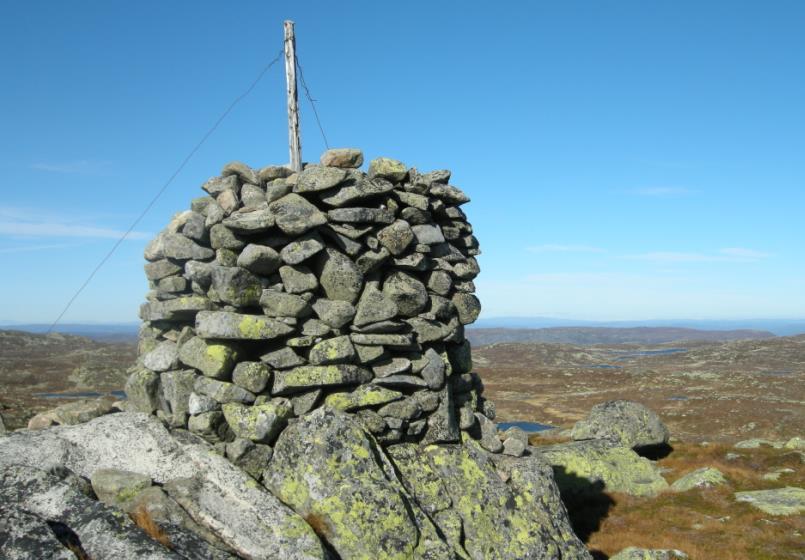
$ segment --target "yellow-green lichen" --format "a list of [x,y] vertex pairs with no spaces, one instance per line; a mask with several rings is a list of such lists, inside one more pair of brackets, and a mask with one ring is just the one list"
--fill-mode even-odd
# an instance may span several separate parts
[[238,326],[238,330],[243,337],[249,339],[258,339],[262,337],[266,328],[266,321],[257,317],[251,316],[245,316],[240,322]]

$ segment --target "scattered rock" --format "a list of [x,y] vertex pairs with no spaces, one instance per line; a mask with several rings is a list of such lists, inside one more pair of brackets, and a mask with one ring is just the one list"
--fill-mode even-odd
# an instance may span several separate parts
[[537,447],[530,447],[528,451],[540,457],[553,466],[557,484],[562,491],[574,494],[596,493],[605,489],[609,491],[620,492],[635,496],[654,496],[668,488],[668,484],[660,474],[657,466],[649,460],[639,456],[633,450],[606,440],[592,440]]
[[720,485],[726,484],[727,482],[722,473],[718,469],[711,467],[704,467],[688,473],[676,480],[671,486],[671,490],[679,492],[683,492],[699,488],[708,488]]
[[796,515],[805,512],[805,489],[794,487],[787,487],[778,489],[736,492],[735,499],[740,502],[748,503],[766,513],[779,516]]
[[587,418],[576,423],[572,432],[572,438],[577,441],[584,440],[606,439],[611,440],[627,447],[636,448],[663,445],[668,443],[670,434],[667,428],[655,413],[637,402],[622,401],[609,401],[593,406]]

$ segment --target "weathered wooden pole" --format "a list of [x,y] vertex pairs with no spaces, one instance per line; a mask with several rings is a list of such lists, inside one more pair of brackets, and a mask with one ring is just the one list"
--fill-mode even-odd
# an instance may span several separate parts
[[286,80],[289,143],[290,161],[291,168],[296,172],[302,172],[301,146],[299,132],[298,106],[295,45],[294,22],[287,19],[284,23],[284,45]]

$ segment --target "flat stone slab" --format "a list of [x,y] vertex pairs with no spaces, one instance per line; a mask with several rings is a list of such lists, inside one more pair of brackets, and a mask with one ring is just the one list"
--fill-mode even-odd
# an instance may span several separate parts
[[203,338],[239,340],[267,340],[286,335],[294,331],[292,327],[281,321],[260,315],[253,315],[219,311],[207,311],[198,313],[196,317],[196,333]]
[[286,371],[276,371],[273,389],[273,394],[284,395],[303,391],[312,388],[362,384],[372,380],[372,374],[369,370],[353,365],[339,364],[322,366],[302,366]]
[[753,491],[736,492],[735,497],[736,501],[748,503],[766,513],[773,515],[796,515],[805,512],[805,489],[794,487],[787,487],[777,489]]

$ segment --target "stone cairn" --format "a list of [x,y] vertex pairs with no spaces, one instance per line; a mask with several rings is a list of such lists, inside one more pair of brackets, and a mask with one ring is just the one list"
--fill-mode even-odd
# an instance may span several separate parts
[[192,200],[190,210],[181,213],[145,248],[145,269],[151,291],[142,307],[138,366],[131,372],[126,388],[131,407],[157,415],[171,427],[185,428],[216,445],[234,462],[270,458],[272,445],[285,426],[318,406],[328,406],[355,414],[382,445],[412,440],[424,444],[460,441],[462,429],[493,453],[503,449],[494,422],[494,403],[483,398],[481,379],[472,370],[470,345],[464,336],[464,326],[476,320],[481,306],[473,292],[479,246],[460,206],[470,200],[460,189],[449,185],[450,171],[442,170],[422,174],[391,158],[374,159],[364,174],[362,152],[351,148],[325,151],[319,165],[306,165],[298,175],[282,165],[254,169],[235,161],[201,187],[209,195]]

